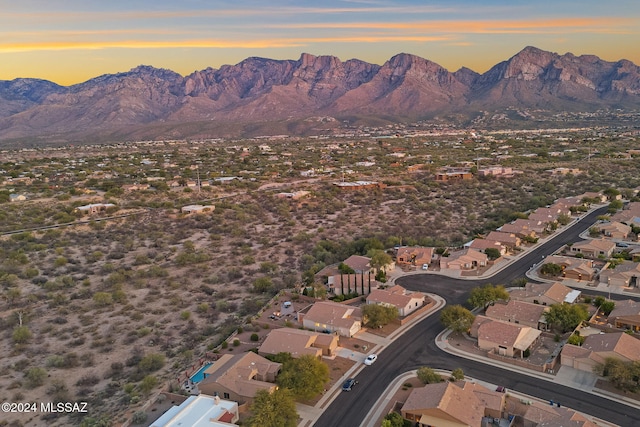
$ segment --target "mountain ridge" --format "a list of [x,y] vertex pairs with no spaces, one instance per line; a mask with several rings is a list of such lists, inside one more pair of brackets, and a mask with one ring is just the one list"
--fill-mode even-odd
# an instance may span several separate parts
[[[118,138],[143,137],[151,138],[219,136],[216,132],[243,134],[243,130],[259,122],[302,120],[317,116],[350,117],[356,116],[366,120],[404,121],[429,118],[441,114],[466,114],[510,108],[534,108],[552,111],[591,111],[604,108],[640,108],[640,67],[625,59],[609,62],[592,55],[559,54],[528,46],[512,57],[495,65],[482,75],[464,67],[452,73],[433,61],[407,53],[398,53],[381,65],[371,64],[358,59],[341,60],[334,56],[303,53],[298,60],[250,57],[234,65],[224,65],[217,69],[211,67],[183,76],[171,70],[142,65],[125,72],[102,75],[74,85],[63,86],[41,79],[22,78],[0,82],[0,139],[23,138],[81,139],[101,135],[111,135]],[[173,128],[167,136],[166,127]]]

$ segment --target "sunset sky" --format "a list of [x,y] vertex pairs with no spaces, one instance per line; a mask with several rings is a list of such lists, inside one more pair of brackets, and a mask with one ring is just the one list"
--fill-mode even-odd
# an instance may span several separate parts
[[529,45],[558,53],[593,54],[610,61],[626,58],[640,65],[640,1],[636,0],[527,0],[422,0],[325,0],[321,1],[265,0],[216,1],[212,0],[18,0],[0,0],[0,81],[22,77],[42,78],[66,85],[82,82],[102,74],[126,71],[140,64],[171,69],[183,75],[209,67],[217,68],[225,64],[236,64],[250,55],[278,59],[298,59],[303,52],[319,55],[334,55],[343,60],[357,58],[380,65],[397,53],[407,52],[429,59],[454,72],[463,65],[481,73],[499,62],[507,59]]

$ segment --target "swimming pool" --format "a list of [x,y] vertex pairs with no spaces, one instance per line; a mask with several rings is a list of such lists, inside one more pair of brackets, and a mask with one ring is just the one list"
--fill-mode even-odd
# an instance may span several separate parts
[[193,374],[190,378],[193,383],[197,383],[201,382],[204,378],[204,371],[208,368],[214,363],[205,363],[197,372]]

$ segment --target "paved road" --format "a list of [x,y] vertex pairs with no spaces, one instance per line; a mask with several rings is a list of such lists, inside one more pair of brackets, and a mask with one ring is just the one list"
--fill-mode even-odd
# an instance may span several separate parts
[[[640,413],[623,404],[554,383],[449,354],[439,349],[435,343],[435,338],[442,329],[437,314],[424,319],[382,351],[376,364],[361,371],[356,378],[360,382],[350,393],[342,392],[324,412],[314,425],[318,427],[328,427],[359,426],[378,398],[395,378],[405,372],[422,366],[450,370],[461,367],[468,376],[492,383],[498,383],[516,391],[543,399],[558,402],[569,407],[625,427],[640,425]],[[450,304],[462,304],[466,301],[469,289],[483,283],[507,284],[520,277],[534,264],[541,261],[543,256],[553,252],[566,243],[579,240],[579,234],[590,227],[595,221],[595,217],[603,213],[605,208],[593,212],[557,236],[531,251],[489,279],[470,281],[429,274],[406,276],[395,281],[408,288],[441,295]]]

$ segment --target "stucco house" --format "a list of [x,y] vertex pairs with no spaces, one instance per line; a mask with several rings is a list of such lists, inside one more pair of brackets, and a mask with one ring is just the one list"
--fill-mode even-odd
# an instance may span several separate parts
[[203,393],[242,403],[251,403],[257,391],[262,390],[273,392],[277,387],[275,382],[282,365],[268,360],[261,356],[252,352],[234,355],[228,354],[223,355],[204,372],[204,378],[198,385],[199,390]]
[[304,355],[311,355],[319,358],[322,356],[333,356],[339,344],[339,337],[332,334],[326,334],[290,328],[280,328],[271,330],[258,350],[258,354],[265,356],[268,355],[275,355],[279,353],[289,353],[295,358]]
[[607,333],[595,334],[587,336],[582,346],[578,346],[570,344],[565,345],[561,353],[561,365],[589,372],[593,372],[594,367],[599,364],[603,364],[607,358],[614,358],[626,362],[636,361],[640,360],[640,339],[637,338],[624,332],[617,332],[613,333]]
[[616,239],[624,239],[628,238],[632,230],[630,226],[617,221],[612,221],[599,224],[595,226],[604,236]]
[[408,291],[399,285],[396,285],[386,289],[378,289],[373,291],[367,296],[366,303],[369,304],[376,304],[397,307],[399,316],[404,317],[414,312],[424,305],[426,297],[422,292],[414,292]]
[[421,427],[434,426],[461,427],[481,426],[484,417],[501,418],[506,395],[487,389],[481,385],[464,382],[445,382],[428,384],[423,387],[413,389],[400,410],[402,417]]
[[528,302],[545,306],[554,304],[573,303],[577,300],[581,293],[580,291],[572,289],[558,282],[552,283],[533,283],[529,282],[522,288],[512,290],[510,293],[511,300],[516,300]]
[[636,332],[640,332],[640,302],[628,299],[630,300],[616,301],[614,309],[609,315],[606,322],[617,329],[628,329]]
[[407,247],[398,247],[396,254],[396,264],[401,265],[409,265],[420,266],[424,264],[429,264],[432,262],[434,254],[434,248],[430,247]]
[[640,263],[631,261],[624,261],[617,265],[612,269],[610,268],[602,270],[600,274],[600,283],[605,283],[610,286],[631,287],[638,287],[640,275]]
[[543,305],[526,302],[512,299],[507,302],[498,302],[486,308],[485,316],[495,320],[527,326],[536,329],[543,330],[547,330],[547,324],[544,315],[545,312],[549,310],[549,307]]
[[551,255],[545,258],[544,263],[551,263],[559,265],[562,267],[561,277],[569,279],[591,281],[597,276],[597,270],[595,269],[593,261],[589,259],[569,257]]
[[492,351],[497,354],[509,357],[523,357],[525,351],[531,348],[541,335],[541,331],[530,327],[502,321],[494,320],[485,316],[478,315],[475,319],[470,332],[471,336],[478,339],[478,347],[483,350]]
[[611,256],[615,248],[615,243],[611,241],[603,239],[594,239],[590,240],[586,240],[574,243],[571,247],[570,252],[576,254],[581,254],[587,257],[594,258],[602,257],[607,258]]
[[151,423],[149,427],[180,427],[184,426],[197,427],[226,427],[235,426],[239,418],[238,402],[222,399],[218,396],[212,396],[204,394],[194,396],[190,396],[178,406],[173,406],[163,414],[156,420]]
[[507,253],[507,246],[498,241],[486,239],[476,238],[468,245],[468,247],[475,250],[480,252],[485,253],[487,249],[494,249],[498,250],[499,254],[502,256]]
[[488,262],[488,258],[487,255],[471,248],[469,248],[459,251],[453,252],[447,257],[442,257],[440,260],[440,269],[463,270],[471,270],[486,266]]
[[215,206],[213,205],[186,205],[188,206],[183,206],[181,209],[181,213],[187,214],[200,213],[211,212],[215,210]]
[[360,308],[328,301],[318,301],[302,310],[298,311],[298,320],[304,327],[315,331],[335,333],[342,336],[351,337],[361,329],[362,323],[362,317]]

